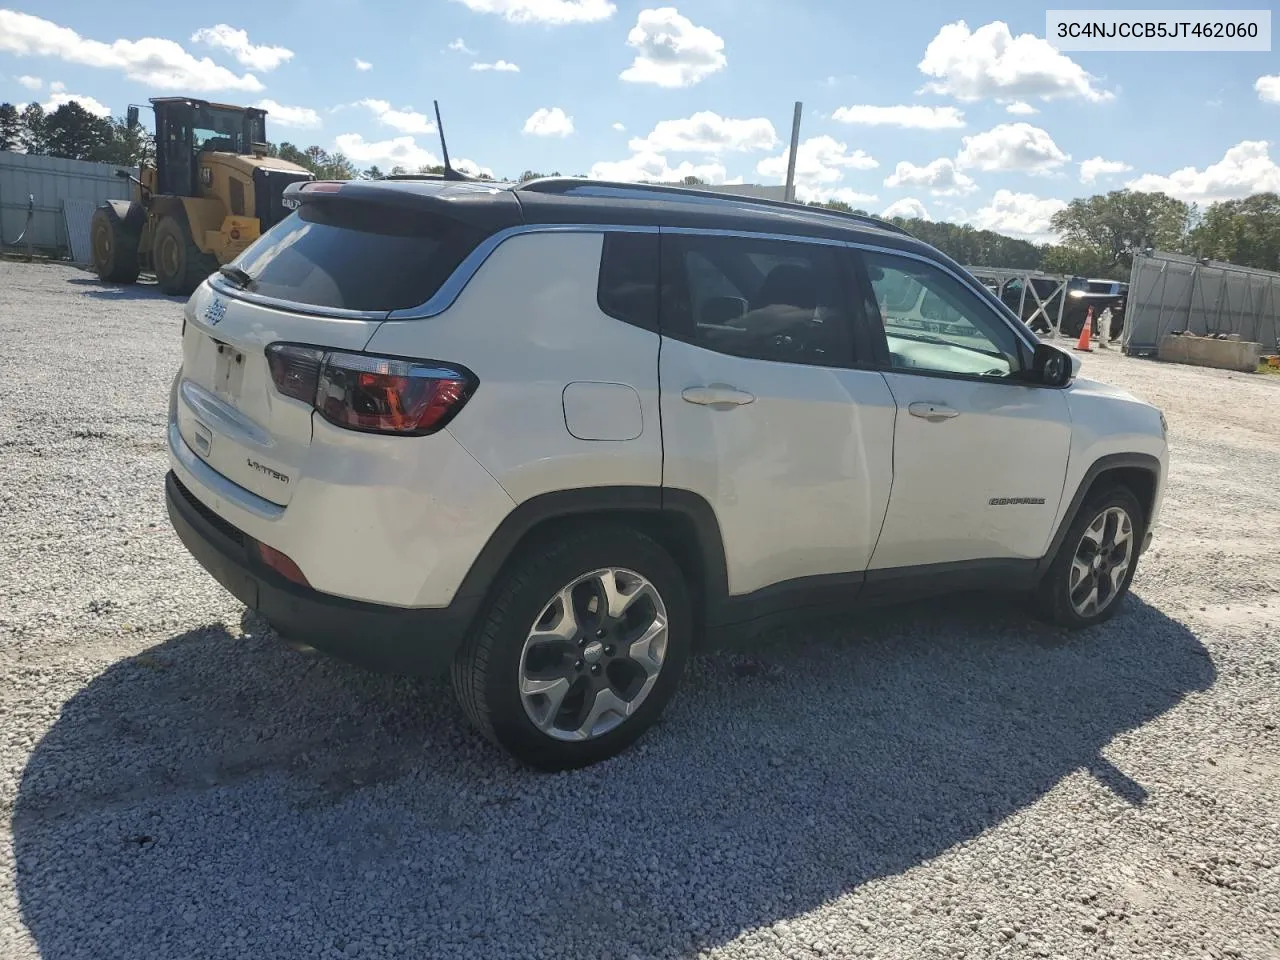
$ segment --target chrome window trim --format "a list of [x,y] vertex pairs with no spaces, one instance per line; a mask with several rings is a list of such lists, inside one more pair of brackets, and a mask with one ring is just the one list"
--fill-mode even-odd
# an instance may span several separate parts
[[974,278],[966,277],[935,258],[909,250],[860,241],[782,233],[733,229],[602,223],[517,224],[493,233],[480,242],[460,263],[430,299],[418,306],[390,311],[358,311],[316,307],[308,309],[307,305],[260,295],[237,288],[219,274],[212,275],[208,281],[213,289],[226,296],[295,313],[354,320],[411,320],[432,318],[449,309],[495,250],[513,236],[547,233],[633,233],[690,235],[811,244],[866,251],[915,260],[943,271],[971,290],[978,301],[1003,323],[1032,351],[1039,341],[1023,323],[1017,323],[994,307],[978,290],[989,292]]
[[657,226],[637,225],[571,224],[525,224],[506,228],[487,237],[469,253],[430,299],[420,306],[393,311],[386,315],[386,320],[403,320],[424,319],[436,316],[450,308],[485,262],[501,244],[512,237],[537,233],[604,233],[608,232],[659,233]]

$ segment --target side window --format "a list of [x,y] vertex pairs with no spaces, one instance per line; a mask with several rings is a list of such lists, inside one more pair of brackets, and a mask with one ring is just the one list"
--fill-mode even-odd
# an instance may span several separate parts
[[1021,368],[1019,338],[999,314],[953,276],[927,263],[895,255],[866,253],[862,254],[887,341],[892,369],[1005,379],[1019,372]]
[[659,238],[656,233],[605,233],[603,245],[597,295],[599,308],[606,314],[624,322],[655,332],[658,328]]
[[662,238],[663,333],[718,352],[755,359],[829,366],[849,366],[854,360],[853,327],[840,276],[840,262],[838,248],[801,241],[765,240],[751,238],[669,234]]

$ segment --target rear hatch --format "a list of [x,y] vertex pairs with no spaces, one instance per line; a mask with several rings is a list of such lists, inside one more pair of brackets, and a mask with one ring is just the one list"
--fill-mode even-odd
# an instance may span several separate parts
[[317,366],[324,351],[360,352],[391,311],[414,308],[428,301],[480,241],[497,229],[518,222],[519,205],[508,191],[437,182],[309,183],[289,190],[300,206],[198,289],[187,304],[183,337],[183,366],[178,388],[177,425],[184,442],[219,474],[279,506],[288,504],[305,467],[312,436],[313,403],[291,385],[317,373],[295,355],[289,366],[272,371],[266,347],[284,343],[316,347]]

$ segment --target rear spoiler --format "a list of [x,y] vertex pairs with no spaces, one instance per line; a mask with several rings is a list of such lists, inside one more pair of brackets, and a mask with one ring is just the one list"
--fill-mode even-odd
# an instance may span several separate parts
[[296,210],[305,205],[331,203],[365,204],[446,218],[491,232],[522,223],[520,205],[510,190],[495,188],[493,184],[416,178],[412,180],[325,180],[301,181],[289,185],[282,194],[285,208]]

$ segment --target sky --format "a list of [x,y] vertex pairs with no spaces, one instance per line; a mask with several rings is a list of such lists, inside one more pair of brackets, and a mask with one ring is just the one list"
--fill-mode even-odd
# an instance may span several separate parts
[[431,104],[439,99],[452,160],[464,170],[517,178],[525,169],[626,180],[673,180],[692,173],[711,182],[781,183],[785,179],[793,103],[804,102],[796,187],[803,200],[840,199],[873,212],[956,221],[1036,241],[1052,240],[1048,218],[1073,198],[1121,188],[1160,190],[1197,205],[1280,189],[1280,55],[1274,52],[1060,52],[1044,39],[1044,8],[1023,3],[853,3],[848,0],[683,0],[674,6],[612,0],[280,0],[198,5],[50,1],[0,9],[0,101],[54,106],[73,98],[94,112],[118,115],[153,96],[184,95],[266,108],[269,139],[342,151],[360,167],[435,164],[441,156]]

